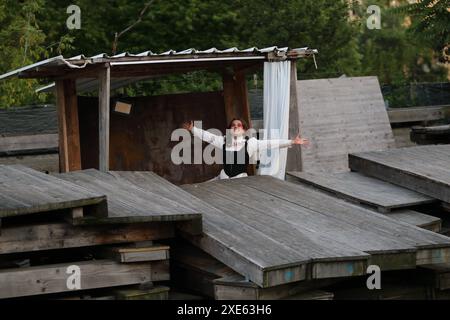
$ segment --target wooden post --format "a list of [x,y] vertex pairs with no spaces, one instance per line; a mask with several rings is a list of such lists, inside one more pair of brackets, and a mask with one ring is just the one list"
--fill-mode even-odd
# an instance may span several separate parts
[[109,133],[110,125],[110,67],[108,64],[105,68],[100,71],[99,76],[99,94],[98,92],[99,100],[99,170],[105,172],[109,170],[109,139],[110,131]]
[[[237,108],[237,114],[245,121],[246,121],[250,129],[252,127],[251,122],[250,108],[248,100],[247,83],[246,84],[245,72],[235,72],[234,91],[235,104]],[[256,171],[255,165],[249,165],[247,171],[248,175],[255,175]]]
[[[300,121],[299,118],[299,113],[297,97],[297,67],[296,60],[291,60],[290,90],[289,115],[289,137],[292,138],[296,136],[299,132]],[[286,168],[286,172],[291,171],[302,171],[301,148],[298,146],[288,149],[287,158]]]
[[236,105],[238,109],[237,113],[242,119],[246,121],[249,127],[251,127],[251,122],[250,109],[248,100],[247,85],[244,72],[235,72],[235,93]]
[[81,169],[81,160],[80,143],[79,128],[78,111],[76,87],[76,83],[74,79],[56,80],[56,94],[59,132],[59,152],[60,172],[67,172]]
[[235,101],[234,96],[235,92],[234,91],[234,79],[232,74],[228,73],[224,73],[223,76],[223,89],[224,101],[225,109],[226,121],[227,121],[226,125],[228,125],[231,120],[235,117],[235,110],[234,105]]

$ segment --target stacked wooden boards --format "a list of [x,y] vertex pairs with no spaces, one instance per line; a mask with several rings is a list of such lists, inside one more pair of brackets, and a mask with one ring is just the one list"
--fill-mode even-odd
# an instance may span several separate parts
[[55,175],[59,178],[67,181],[89,190],[100,192],[106,195],[108,199],[108,213],[106,217],[94,217],[80,221],[79,224],[102,224],[173,221],[180,222],[181,226],[183,221],[189,222],[191,229],[197,233],[201,232],[201,215],[197,209],[185,205],[178,200],[178,193],[182,191],[174,189],[169,192],[164,190],[163,185],[168,185],[173,186],[168,181],[151,172],[117,171],[103,172],[93,169],[78,171]]
[[176,285],[183,289],[193,291],[206,297],[218,300],[267,300],[290,299],[309,299],[314,300],[331,299],[334,295],[329,292],[318,290],[321,288],[337,281],[333,279],[329,279],[316,281],[299,281],[267,288],[261,288],[216,259],[197,248],[184,242],[179,241],[172,245],[171,257],[172,279]]
[[221,211],[220,220],[214,211],[203,211],[204,237],[186,237],[194,244],[261,287],[269,287],[302,280],[356,276],[365,274],[367,265],[372,264],[379,265],[382,270],[405,269],[428,263],[441,263],[450,259],[450,239],[446,237],[392,219],[384,215],[360,207],[305,186],[262,176],[255,176],[236,180],[207,182],[200,184],[182,186],[187,191]]
[[326,173],[291,172],[287,174],[287,181],[300,182],[312,186],[318,189],[323,190],[338,197],[375,209],[380,212],[388,214],[390,218],[408,223],[436,232],[440,231],[442,220],[439,218],[415,211],[411,208],[421,205],[427,205],[436,202],[435,199],[408,189],[354,172]]
[[347,153],[380,150],[384,150],[394,146],[394,139],[377,77],[355,77],[353,78],[319,79],[297,81],[298,111],[300,136],[309,138],[311,142],[310,147],[301,149],[301,171],[312,172],[339,172],[348,170]]
[[[160,193],[143,192],[131,182],[139,179],[136,173],[125,173],[129,180],[116,178],[111,174],[89,170],[87,174],[90,178],[84,181],[82,171],[53,176],[44,174],[22,166],[0,166],[0,212],[3,223],[0,236],[0,298],[12,298],[43,295],[50,297],[59,297],[81,293],[85,296],[97,290],[110,290],[110,297],[122,299],[160,299],[168,297],[168,287],[149,285],[156,281],[169,281],[169,248],[152,242],[175,237],[175,228],[181,228],[183,232],[195,235],[201,233],[201,216],[192,209],[183,206],[176,201],[177,192],[170,192],[171,201]],[[148,172],[147,174],[153,185],[158,186],[168,182]],[[71,276],[75,277],[80,274],[79,286],[69,282]],[[69,181],[72,174],[74,182]]]
[[427,145],[423,146],[419,146],[381,151],[364,152],[349,155],[349,165],[351,169],[365,174],[421,193],[448,203],[450,203],[450,145]]

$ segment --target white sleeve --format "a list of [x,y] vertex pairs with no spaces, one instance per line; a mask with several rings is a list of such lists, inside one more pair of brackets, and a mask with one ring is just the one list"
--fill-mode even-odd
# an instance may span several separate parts
[[293,144],[292,140],[287,139],[283,139],[263,140],[257,140],[255,139],[257,143],[257,148],[259,151],[268,150],[266,149],[284,148],[292,146]]
[[224,140],[223,136],[215,135],[211,133],[201,129],[194,126],[192,130],[193,135],[201,140],[213,145],[218,148],[222,149],[223,148]]
[[260,152],[268,149],[283,148],[292,146],[292,140],[284,139],[262,140],[257,140],[257,139],[253,137],[248,140],[248,152],[250,157],[255,156],[256,152]]

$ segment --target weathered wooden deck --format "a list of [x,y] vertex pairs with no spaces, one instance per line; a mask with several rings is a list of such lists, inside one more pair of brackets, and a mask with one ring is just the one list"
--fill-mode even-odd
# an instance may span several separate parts
[[[20,165],[14,165],[10,166],[0,165],[0,218],[14,217],[23,215],[53,211],[62,213],[64,209],[74,209],[88,206],[104,204],[107,198],[96,190],[89,190],[72,183],[54,177]],[[102,216],[106,216],[106,210],[96,210],[96,215]]]
[[450,203],[450,145],[427,145],[425,146],[419,146],[381,151],[358,153],[349,155],[349,166],[354,171],[358,171],[370,176],[408,188],[445,202]]
[[108,215],[104,217],[93,217],[78,221],[78,224],[102,224],[135,223],[170,221],[185,221],[190,224],[192,231],[197,234],[201,231],[201,214],[199,210],[193,207],[189,207],[179,201],[179,193],[183,191],[179,188],[169,191],[165,191],[164,185],[172,185],[168,181],[151,172],[113,171],[106,173],[93,169],[86,169],[88,170],[77,171],[61,174],[55,174],[56,177],[70,182],[81,187],[107,195],[108,211]]
[[[200,184],[183,186],[184,189],[217,209],[203,212],[205,232],[202,238],[188,237],[194,244],[262,287],[272,286],[304,279],[318,279],[365,274],[366,264],[376,264],[385,270],[408,268],[413,268],[428,261],[437,262],[450,259],[450,239],[446,237],[397,221],[378,213],[360,207],[308,187],[263,176],[257,176],[235,180],[209,182]],[[278,270],[278,273],[266,274],[270,270]],[[234,257],[230,253],[240,256],[239,262]],[[244,263],[244,259],[251,263]]]
[[388,212],[395,209],[412,207],[418,205],[431,203],[437,201],[430,197],[408,189],[354,172],[329,173],[288,172],[287,179],[291,181],[299,181],[327,191],[343,198],[371,206],[376,208],[381,212]]
[[410,209],[411,207],[436,202],[437,200],[414,191],[377,179],[354,172],[325,173],[290,172],[286,174],[288,181],[303,183],[314,187],[341,198],[375,209],[380,212],[388,214],[391,219],[401,221],[427,229],[435,232],[439,232],[441,227],[442,220],[436,217],[424,214]]

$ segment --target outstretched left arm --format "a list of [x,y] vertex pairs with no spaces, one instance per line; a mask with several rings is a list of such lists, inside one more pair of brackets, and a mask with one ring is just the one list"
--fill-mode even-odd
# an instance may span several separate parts
[[298,134],[294,139],[288,140],[290,139],[280,139],[262,140],[258,140],[255,138],[251,138],[249,141],[249,151],[250,155],[251,155],[258,150],[261,151],[269,149],[284,148],[289,147],[293,145],[309,145],[309,140],[305,138],[301,138]]

